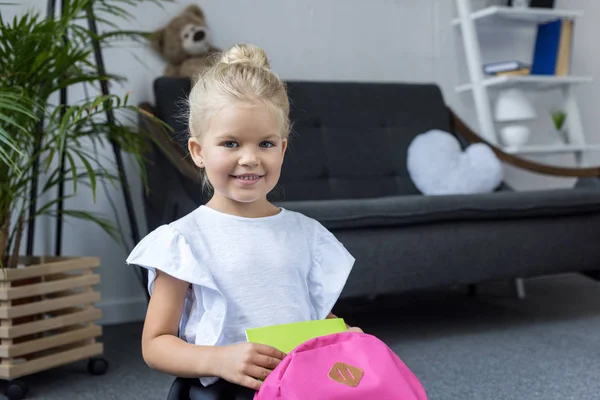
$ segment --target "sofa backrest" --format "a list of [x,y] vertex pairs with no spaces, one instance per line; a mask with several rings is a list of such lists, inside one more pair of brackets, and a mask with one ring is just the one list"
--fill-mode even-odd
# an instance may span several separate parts
[[[291,201],[329,199],[377,197],[419,193],[411,181],[406,166],[407,148],[416,135],[431,129],[450,131],[449,118],[441,90],[435,84],[396,83],[325,82],[287,81],[291,107],[292,131],[279,185],[271,194],[271,199],[277,201],[287,200]],[[184,113],[181,102],[190,90],[189,80],[182,78],[159,78],[155,83],[155,88],[157,115],[174,128],[176,137],[184,149],[187,132],[185,121],[175,116]]]

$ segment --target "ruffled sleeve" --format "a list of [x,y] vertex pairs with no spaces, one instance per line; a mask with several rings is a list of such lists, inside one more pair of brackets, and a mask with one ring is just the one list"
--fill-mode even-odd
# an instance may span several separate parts
[[[196,345],[218,345],[222,334],[227,310],[225,301],[221,293],[218,289],[208,267],[200,260],[198,254],[194,254],[194,250],[183,235],[170,225],[162,225],[151,232],[138,243],[127,258],[127,264],[136,265],[148,269],[148,292],[152,295],[157,269],[193,285],[194,297],[200,299],[202,316],[201,320],[195,319],[190,329],[194,331]],[[205,387],[217,381],[218,377],[204,377],[199,379]],[[180,322],[180,332],[186,331],[187,317],[184,312]],[[189,298],[186,298],[186,307],[191,306]]]
[[126,263],[142,267],[148,269],[148,292],[152,294],[157,269],[160,270],[176,278],[190,283],[215,289],[212,277],[207,268],[198,261],[185,237],[170,225],[162,225],[151,232],[138,243],[127,258]]
[[355,258],[350,254],[342,243],[330,232],[319,224],[314,262],[310,272],[308,281],[311,300],[315,313],[316,319],[325,319],[330,312],[337,301],[346,283],[355,261]]

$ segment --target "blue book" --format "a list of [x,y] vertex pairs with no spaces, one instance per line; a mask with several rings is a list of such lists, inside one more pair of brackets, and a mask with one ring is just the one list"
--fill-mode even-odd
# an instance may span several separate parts
[[561,19],[551,22],[540,24],[538,26],[535,44],[533,60],[531,70],[531,75],[555,75],[560,45],[561,32],[563,23]]

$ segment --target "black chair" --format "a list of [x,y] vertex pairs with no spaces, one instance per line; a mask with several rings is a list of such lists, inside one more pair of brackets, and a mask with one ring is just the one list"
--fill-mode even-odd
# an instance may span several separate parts
[[170,388],[169,392],[167,396],[167,400],[190,400],[190,390],[191,384],[190,379],[181,378],[177,377],[173,382]]
[[177,377],[173,382],[167,396],[167,400],[252,400],[255,392],[249,389],[234,386],[222,380],[219,381],[207,388],[201,387],[198,380],[194,378],[183,378]]

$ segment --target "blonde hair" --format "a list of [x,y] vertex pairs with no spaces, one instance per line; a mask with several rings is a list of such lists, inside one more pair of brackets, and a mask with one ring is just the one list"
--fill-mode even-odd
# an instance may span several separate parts
[[[237,44],[222,53],[218,53],[210,68],[200,74],[192,88],[188,98],[189,108],[189,115],[188,120],[190,136],[201,138],[208,128],[209,120],[223,107],[233,104],[264,105],[274,114],[279,124],[281,137],[287,139],[289,135],[290,126],[289,115],[289,101],[285,84],[276,74],[271,71],[269,61],[264,50],[252,44]],[[212,189],[204,173],[202,179],[204,185]]]

